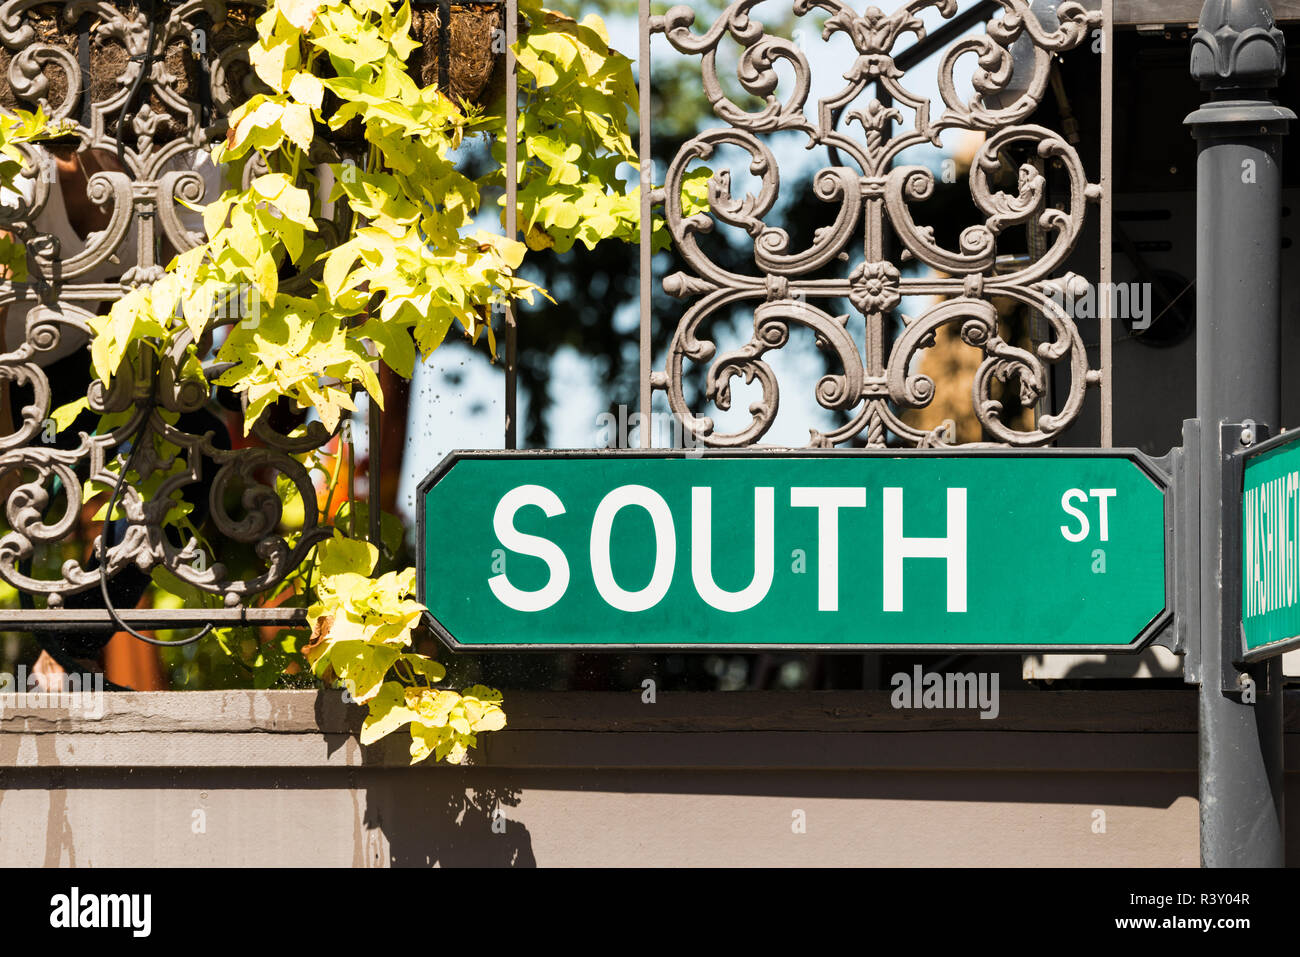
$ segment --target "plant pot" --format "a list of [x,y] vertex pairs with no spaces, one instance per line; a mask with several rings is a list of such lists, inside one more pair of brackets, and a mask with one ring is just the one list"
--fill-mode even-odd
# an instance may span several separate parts
[[[413,8],[412,35],[422,45],[412,52],[408,67],[413,79],[422,86],[438,84],[455,101],[464,100],[484,107],[504,90],[504,5],[464,3],[450,5],[450,23],[445,31],[441,29],[440,11],[437,6],[424,2]],[[444,41],[447,45],[445,68],[447,76],[444,84],[441,77],[444,67],[442,56]]]

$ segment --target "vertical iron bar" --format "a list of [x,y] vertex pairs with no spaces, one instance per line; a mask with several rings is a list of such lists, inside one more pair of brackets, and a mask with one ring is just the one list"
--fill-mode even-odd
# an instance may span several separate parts
[[83,12],[77,24],[78,62],[81,73],[81,88],[79,93],[81,124],[84,129],[91,129],[93,103],[90,94],[91,61],[90,56],[90,15]]
[[639,380],[640,442],[642,448],[651,448],[653,430],[649,425],[652,401],[651,382],[651,335],[652,257],[651,253],[653,169],[650,120],[651,100],[650,77],[650,0],[639,0],[638,9],[638,108],[639,130],[638,143],[640,190],[639,305]]
[[[516,59],[513,48],[517,42],[518,0],[509,0],[505,5],[506,68],[506,190],[505,233],[511,239],[518,239],[517,208],[518,178],[518,83]],[[517,326],[513,301],[507,300],[505,307],[505,405],[504,444],[506,449],[517,449]]]
[[[383,472],[382,424],[380,405],[372,395],[368,403],[368,522],[369,526],[368,535],[370,543],[380,549],[382,539],[381,510],[381,487]],[[376,376],[380,375],[379,362],[375,366]]]
[[449,83],[450,41],[451,17],[450,0],[438,0],[439,31],[438,87],[447,97],[451,98]]
[[[1050,321],[1037,309],[1027,308],[1023,311],[1028,314],[1026,332],[1031,350],[1037,350],[1040,344],[1049,342],[1055,337]],[[1049,247],[1047,233],[1040,223],[1032,221],[1026,224],[1026,241],[1029,263],[1039,262],[1046,254]],[[1044,383],[1046,387],[1031,409],[1032,415],[1031,426],[1036,429],[1044,417],[1054,413],[1054,399],[1053,376],[1048,375]],[[1045,159],[1035,156],[1028,160],[1035,168],[1040,176],[1047,176],[1048,170]],[[1053,79],[1059,75],[1053,64]]]
[[1103,42],[1101,58],[1100,177],[1101,194],[1099,235],[1100,255],[1099,282],[1104,293],[1098,297],[1100,304],[1099,319],[1101,391],[1100,446],[1107,449],[1113,446],[1113,340],[1111,283],[1112,279],[1113,153],[1113,42],[1114,0],[1103,0]]
[[[1239,551],[1231,546],[1242,513],[1230,505],[1240,497],[1240,477],[1225,479],[1223,425],[1249,419],[1276,424],[1280,413],[1280,231],[1282,138],[1295,115],[1267,97],[1284,72],[1284,42],[1267,3],[1234,4],[1206,0],[1191,51],[1191,72],[1212,99],[1185,120],[1197,142],[1197,414],[1202,428],[1201,497],[1199,746],[1201,862],[1206,867],[1284,865],[1281,658],[1247,667],[1239,666],[1241,605],[1232,601],[1231,578],[1240,574]],[[1255,681],[1254,701],[1244,694],[1246,674]]]

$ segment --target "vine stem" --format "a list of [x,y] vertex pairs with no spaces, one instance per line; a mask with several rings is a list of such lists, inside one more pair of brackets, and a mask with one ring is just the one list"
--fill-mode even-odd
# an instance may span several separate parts
[[[339,439],[339,448],[335,454],[332,474],[327,484],[324,508],[326,521],[330,518],[329,510],[332,504],[337,487],[342,465],[344,437],[340,432]],[[312,550],[310,563],[303,577],[304,589],[309,592],[314,586],[311,577],[315,574],[318,562],[319,546]],[[351,443],[348,441],[349,453],[349,459],[351,462]]]

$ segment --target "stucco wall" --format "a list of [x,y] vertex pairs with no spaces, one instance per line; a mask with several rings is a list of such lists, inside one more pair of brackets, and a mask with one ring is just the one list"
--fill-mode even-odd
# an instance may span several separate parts
[[[527,864],[550,865],[830,864],[845,865],[1196,865],[1197,849],[1195,697],[1190,691],[1003,693],[1000,717],[984,722],[973,712],[894,711],[883,693],[678,694],[644,705],[638,693],[508,694],[509,730],[487,737],[473,767],[405,766],[405,741],[363,750],[354,739],[360,713],[333,693],[293,692],[148,693],[109,695],[102,718],[5,705],[0,727],[0,865],[252,865]],[[1300,779],[1291,774],[1290,859],[1300,861]],[[1300,709],[1288,700],[1287,767],[1300,768]]]

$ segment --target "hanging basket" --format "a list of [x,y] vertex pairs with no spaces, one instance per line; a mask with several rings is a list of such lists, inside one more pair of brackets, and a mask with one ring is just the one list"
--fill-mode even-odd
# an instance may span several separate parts
[[413,10],[412,35],[422,45],[412,52],[409,67],[413,79],[422,86],[438,85],[456,101],[464,100],[483,107],[502,92],[504,85],[504,4],[469,4],[450,4],[449,26],[443,30],[440,11],[437,5],[419,4]]

